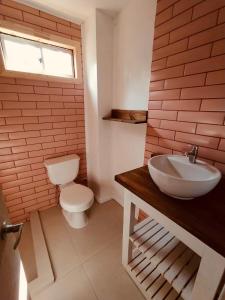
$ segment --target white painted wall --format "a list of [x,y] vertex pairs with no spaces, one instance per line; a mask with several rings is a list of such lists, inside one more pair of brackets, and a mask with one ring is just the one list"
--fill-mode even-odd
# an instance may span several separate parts
[[94,190],[96,198],[99,202],[104,202],[113,198],[123,205],[123,197],[122,188],[114,180],[114,175],[143,165],[146,130],[146,125],[141,124],[139,125],[103,121],[102,117],[110,113],[112,108],[125,109],[147,109],[150,74],[150,69],[156,4],[156,0],[130,0],[127,6],[122,10],[118,16],[114,19],[100,10],[96,10],[93,15],[84,23],[84,51],[86,87],[85,102],[88,176],[90,187]]
[[[156,6],[156,0],[131,0],[125,8],[119,14],[116,21],[114,31],[114,69],[113,92],[113,108],[126,109],[143,109],[147,110],[149,92],[150,70],[152,49],[154,32],[154,26]],[[114,175],[143,165],[146,131],[146,125],[141,124],[137,125],[118,123],[112,124],[112,174],[113,196],[119,203],[123,204],[123,188],[113,180]]]
[[111,144],[112,140],[111,135],[111,122],[109,122],[102,120],[102,117],[106,115],[110,112],[112,107],[113,91],[113,84],[112,86],[113,78],[113,35],[114,25],[112,16],[105,14],[102,10],[97,10],[96,17],[96,27],[97,49],[97,68],[98,84],[97,82],[98,90],[99,116],[98,122],[99,128],[99,152],[98,150],[100,172],[99,185],[98,201],[102,203],[112,198],[112,187],[111,183],[109,179],[111,175],[112,165],[112,149]]
[[99,149],[98,115],[99,117],[98,104],[97,75],[97,61],[96,38],[96,12],[95,10],[82,26],[83,42],[84,75],[85,95],[84,94],[85,104],[85,119],[86,141],[87,170],[89,185],[97,195],[97,183],[99,182],[100,174],[99,176],[100,171],[99,160],[96,154],[96,160],[95,157],[95,153],[98,153]]
[[111,156],[111,124],[102,120],[102,117],[107,114],[111,110],[112,105],[113,55],[113,20],[112,16],[105,14],[103,11],[96,9],[92,16],[87,19],[83,27],[84,40],[85,84],[85,100],[86,134],[87,166],[89,184],[93,191],[98,202],[104,202],[111,199],[112,189],[109,179],[111,175],[112,163]]

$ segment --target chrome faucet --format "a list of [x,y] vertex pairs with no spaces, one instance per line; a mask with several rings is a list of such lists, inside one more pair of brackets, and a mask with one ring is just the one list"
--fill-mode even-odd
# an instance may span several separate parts
[[185,153],[185,155],[190,159],[188,160],[192,163],[196,163],[196,158],[197,160],[199,146],[195,145],[193,145],[191,151]]

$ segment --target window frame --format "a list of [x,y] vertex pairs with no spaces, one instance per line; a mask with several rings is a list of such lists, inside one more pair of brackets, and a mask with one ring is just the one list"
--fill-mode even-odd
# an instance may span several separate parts
[[65,82],[77,84],[82,84],[82,70],[81,47],[81,43],[77,41],[68,39],[57,35],[53,34],[46,33],[35,29],[31,29],[19,24],[16,24],[10,21],[0,20],[0,33],[14,36],[45,44],[62,48],[72,50],[73,56],[74,78],[56,76],[44,74],[32,73],[16,71],[8,70],[5,67],[4,62],[4,58],[2,46],[0,44],[0,76],[7,77],[13,77],[29,79],[38,80],[50,81]]

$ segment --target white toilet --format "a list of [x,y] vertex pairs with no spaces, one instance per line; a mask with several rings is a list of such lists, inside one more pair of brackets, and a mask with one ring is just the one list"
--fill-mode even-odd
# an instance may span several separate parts
[[86,210],[90,208],[94,201],[94,195],[91,189],[83,185],[74,183],[73,181],[77,176],[79,169],[79,164],[80,158],[75,154],[58,157],[45,160],[45,163],[50,181],[55,185],[59,185],[60,189],[60,197],[59,201],[62,208],[64,216],[71,227],[76,228],[81,228],[87,225],[88,219],[86,214]]

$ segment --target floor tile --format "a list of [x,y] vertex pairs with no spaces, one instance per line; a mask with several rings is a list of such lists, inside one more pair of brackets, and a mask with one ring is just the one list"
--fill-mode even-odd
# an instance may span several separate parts
[[34,300],[98,300],[83,269],[82,267],[78,267],[68,274],[63,278],[59,280],[54,284],[52,285],[37,296]]
[[90,259],[84,264],[84,268],[91,282],[94,289],[99,300],[123,300],[127,299],[132,300],[143,300],[144,298],[131,279],[123,267],[121,263],[121,238],[117,238],[106,248]]
[[113,200],[106,203],[94,205],[91,209],[89,215],[89,223],[85,228],[77,230],[72,228],[68,226],[68,229],[72,238],[74,245],[76,248],[82,261],[86,260],[108,245],[114,238],[121,234],[122,230],[122,211],[121,207]]

